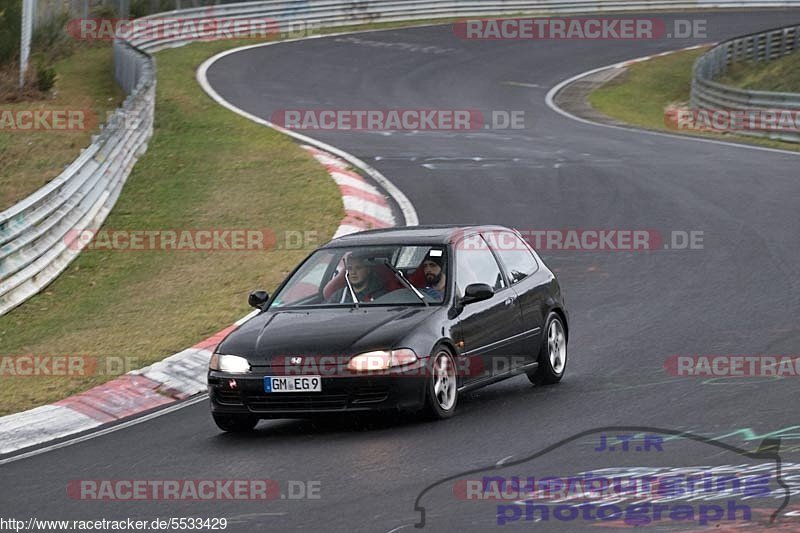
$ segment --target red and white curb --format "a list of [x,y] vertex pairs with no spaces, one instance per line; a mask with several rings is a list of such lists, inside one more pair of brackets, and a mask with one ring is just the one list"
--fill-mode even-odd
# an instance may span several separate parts
[[309,145],[302,145],[303,148],[310,152],[315,159],[323,165],[340,188],[346,215],[334,236],[337,237],[362,230],[392,227],[397,224],[387,199],[378,188],[370,184],[359,174],[351,170],[348,164],[343,160],[319,149]]
[[[136,370],[89,390],[51,404],[0,418],[0,455],[7,454],[26,448],[80,433],[197,395],[207,390],[206,376],[208,362],[216,346],[226,335],[257,314],[255,310],[232,325],[192,347],[142,369]],[[303,145],[327,170],[340,188],[346,214],[335,234],[336,237],[368,229],[396,226],[396,221],[385,195],[350,168],[344,160],[312,146]]]

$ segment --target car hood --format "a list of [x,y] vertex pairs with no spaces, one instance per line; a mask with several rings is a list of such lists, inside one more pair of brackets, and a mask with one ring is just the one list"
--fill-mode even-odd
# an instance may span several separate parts
[[291,355],[313,356],[320,355],[350,356],[370,350],[392,348],[419,323],[432,315],[438,307],[362,307],[358,309],[349,308],[273,311],[262,313],[251,319],[227,337],[219,346],[217,353],[244,356],[255,366],[267,365]]

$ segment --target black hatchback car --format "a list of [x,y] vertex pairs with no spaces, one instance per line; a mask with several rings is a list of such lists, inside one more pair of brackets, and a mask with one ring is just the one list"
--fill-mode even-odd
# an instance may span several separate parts
[[419,226],[368,231],[337,238],[314,251],[289,275],[271,298],[264,290],[251,293],[249,303],[261,311],[221,341],[210,361],[208,376],[211,411],[216,424],[225,431],[245,431],[254,428],[259,419],[304,417],[335,413],[380,410],[419,410],[434,418],[450,418],[456,409],[459,394],[524,372],[536,384],[554,384],[563,378],[567,358],[568,316],[558,280],[518,232],[502,226]]

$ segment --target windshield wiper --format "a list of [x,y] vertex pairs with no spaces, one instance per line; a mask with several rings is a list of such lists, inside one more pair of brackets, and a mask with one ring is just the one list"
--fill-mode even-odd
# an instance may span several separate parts
[[355,292],[351,282],[349,279],[349,269],[345,266],[345,281],[354,304],[354,308],[357,309],[359,308],[358,299]]
[[422,293],[407,280],[404,274],[387,260],[385,260],[384,265],[388,267],[395,275],[401,282],[401,283],[409,289],[422,301],[425,306],[429,306]]

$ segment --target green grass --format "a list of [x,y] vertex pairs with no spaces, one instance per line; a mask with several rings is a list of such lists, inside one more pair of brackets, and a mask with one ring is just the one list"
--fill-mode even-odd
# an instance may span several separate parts
[[589,102],[595,109],[624,122],[653,129],[664,129],[664,110],[667,105],[688,101],[691,81],[691,68],[696,58],[705,51],[699,50],[686,51],[631,65],[627,72],[594,91],[589,95]]
[[747,62],[737,63],[731,66],[726,74],[718,80],[722,83],[747,89],[780,92],[800,93],[800,53],[794,53],[778,60],[766,63],[762,62]]
[[[158,88],[155,132],[146,154],[137,164],[104,228],[115,229],[149,229],[266,228],[279,235],[286,230],[313,231],[320,243],[330,238],[344,215],[338,189],[321,165],[289,138],[231,113],[208,98],[194,80],[196,67],[209,56],[233,45],[229,42],[197,44],[158,53]],[[272,290],[308,250],[251,252],[86,251],[46,290],[0,319],[0,357],[26,354],[112,356],[130,358],[132,367],[142,367],[179,351],[209,336],[247,313],[247,293],[256,287]],[[86,389],[114,377],[97,375],[81,377],[4,377],[0,395],[0,415],[34,407]]]
[[[672,104],[684,105],[688,102],[691,86],[691,75],[693,62],[706,50],[691,50],[654,58],[647,61],[631,65],[625,73],[592,92],[588,99],[593,108],[613,118],[629,124],[655,130],[665,130],[675,133],[679,131],[667,126],[664,119],[665,109]],[[728,140],[796,151],[800,150],[799,144],[732,134],[691,132],[692,135]]]
[[80,48],[72,55],[56,63],[57,81],[50,99],[1,105],[3,110],[52,109],[91,109],[98,118],[94,131],[67,132],[37,131],[0,131],[0,210],[7,208],[37,190],[55,177],[73,160],[80,154],[80,150],[90,144],[91,134],[99,130],[99,125],[105,122],[106,113],[119,106],[124,95],[111,76],[112,68],[112,50],[110,46]]

